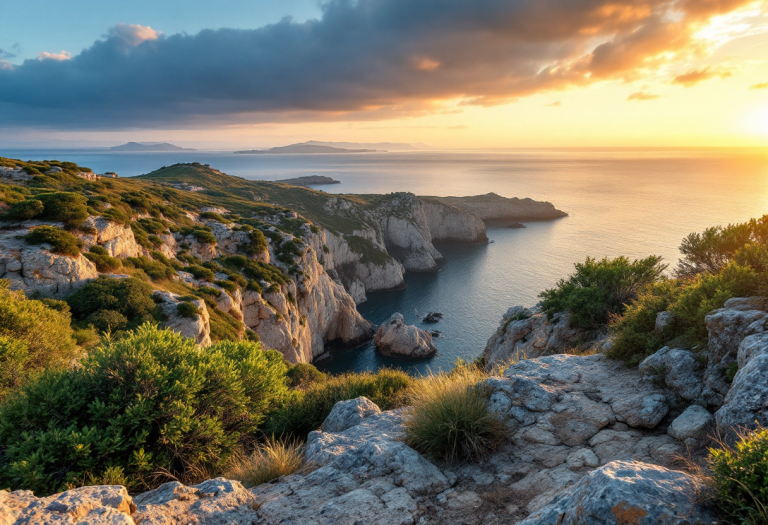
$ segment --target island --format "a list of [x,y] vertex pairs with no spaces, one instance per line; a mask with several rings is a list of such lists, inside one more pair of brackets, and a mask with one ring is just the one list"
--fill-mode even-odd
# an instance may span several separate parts
[[369,153],[379,151],[372,149],[355,149],[339,148],[327,146],[302,143],[300,144],[294,144],[286,146],[272,148],[264,150],[251,150],[235,151],[234,154],[328,154]]
[[339,184],[341,182],[330,177],[317,175],[313,175],[311,176],[303,176],[295,178],[286,179],[274,181],[275,182],[305,187],[317,185],[322,185]]
[[122,145],[111,147],[110,149],[114,151],[143,152],[159,152],[182,151],[195,151],[195,148],[184,148],[165,142],[161,143],[153,142],[129,142]]
[[393,151],[405,151],[432,150],[437,148],[421,143],[400,143],[388,142],[368,143],[346,142],[328,142],[311,140],[302,144],[326,146],[337,148],[354,149],[362,148],[369,149]]

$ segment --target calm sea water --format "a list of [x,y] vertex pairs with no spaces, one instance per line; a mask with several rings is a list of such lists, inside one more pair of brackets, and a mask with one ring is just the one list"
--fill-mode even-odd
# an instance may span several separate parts
[[485,245],[437,245],[447,260],[438,274],[409,274],[405,291],[369,293],[369,301],[358,308],[365,317],[378,325],[396,311],[402,313],[409,322],[418,324],[427,311],[443,312],[443,322],[425,327],[443,332],[435,341],[440,353],[432,359],[414,363],[390,360],[376,354],[371,344],[338,354],[320,365],[331,371],[374,370],[382,366],[398,366],[417,372],[450,368],[457,358],[469,360],[479,356],[505,311],[514,304],[535,305],[538,293],[570,273],[573,264],[589,256],[599,257],[625,255],[634,259],[657,253],[672,265],[677,261],[679,241],[687,234],[714,225],[741,221],[768,213],[768,150],[527,150],[483,152],[421,152],[344,155],[247,156],[215,152],[135,153],[77,150],[3,150],[0,146],[0,156],[28,159],[51,158],[74,161],[97,172],[116,171],[122,176],[133,176],[178,162],[201,161],[232,175],[267,180],[314,174],[332,176],[342,184],[319,188],[333,193],[382,193],[406,190],[420,195],[461,196],[495,192],[506,197],[526,197],[550,201],[570,216],[553,222],[528,223],[524,230],[493,226],[487,232],[493,243]]

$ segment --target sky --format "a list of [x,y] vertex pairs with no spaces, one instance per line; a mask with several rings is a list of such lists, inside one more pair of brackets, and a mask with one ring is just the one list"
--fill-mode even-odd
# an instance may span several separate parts
[[0,5],[0,147],[112,145],[128,141],[167,141],[184,146],[219,149],[275,146],[308,140],[422,142],[441,148],[604,147],[768,147],[768,0],[284,0],[280,2],[257,0],[1,0]]

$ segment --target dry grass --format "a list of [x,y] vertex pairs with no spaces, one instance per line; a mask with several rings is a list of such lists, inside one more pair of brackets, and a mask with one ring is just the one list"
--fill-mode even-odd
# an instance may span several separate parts
[[227,478],[239,481],[247,487],[252,487],[298,471],[306,466],[303,461],[304,445],[296,440],[280,441],[273,438],[259,445],[250,455],[241,454],[235,457],[231,462],[229,467],[223,475]]
[[414,448],[425,454],[451,462],[474,459],[485,455],[496,446],[502,436],[503,424],[488,410],[488,401],[480,390],[475,385],[487,377],[483,372],[472,366],[459,366],[450,373],[431,374],[415,382],[406,393],[406,399],[409,405],[405,422],[406,442]]

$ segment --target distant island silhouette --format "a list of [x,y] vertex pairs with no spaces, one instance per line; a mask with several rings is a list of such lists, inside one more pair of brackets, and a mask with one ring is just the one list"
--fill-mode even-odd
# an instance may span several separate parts
[[109,148],[114,151],[152,152],[153,151],[195,151],[195,148],[183,148],[169,143],[145,142],[130,142]]

